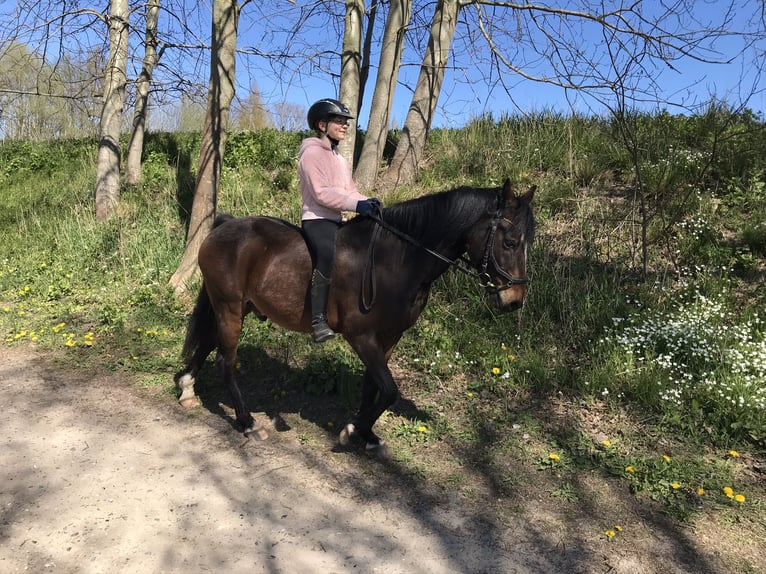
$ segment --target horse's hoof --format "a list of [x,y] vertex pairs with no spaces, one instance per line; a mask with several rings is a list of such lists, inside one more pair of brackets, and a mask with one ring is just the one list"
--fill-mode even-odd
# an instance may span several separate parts
[[350,445],[356,434],[356,429],[354,423],[348,423],[341,432],[339,436],[339,441],[340,445],[346,447]]
[[381,441],[377,443],[370,443],[368,442],[365,446],[366,451],[374,454],[376,458],[384,462],[391,460],[392,454],[387,444]]
[[257,428],[251,427],[244,431],[245,436],[249,438],[253,438],[260,441],[268,440],[269,435],[268,431],[262,426]]
[[190,397],[179,399],[179,404],[185,409],[191,409],[200,406],[201,402],[195,395],[194,397]]

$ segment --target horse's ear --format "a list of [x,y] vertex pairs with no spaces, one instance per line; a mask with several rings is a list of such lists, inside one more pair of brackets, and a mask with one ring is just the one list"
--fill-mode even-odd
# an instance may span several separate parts
[[511,184],[510,178],[506,178],[503,187],[503,196],[504,202],[508,202],[516,197],[516,193]]
[[526,203],[531,203],[537,187],[536,185],[532,185],[524,195],[523,198],[528,202]]

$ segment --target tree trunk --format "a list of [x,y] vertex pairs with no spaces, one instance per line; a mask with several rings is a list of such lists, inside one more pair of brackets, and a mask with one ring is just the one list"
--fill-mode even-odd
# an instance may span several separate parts
[[104,91],[104,101],[100,121],[100,130],[95,197],[97,218],[102,221],[112,216],[120,198],[120,133],[125,93],[128,44],[128,0],[111,0],[108,18],[109,34],[109,57],[105,74]]
[[386,21],[377,77],[372,101],[368,127],[363,148],[354,176],[357,185],[362,192],[369,191],[375,184],[387,137],[389,120],[402,52],[405,31],[411,16],[412,0],[391,0],[390,10]]
[[237,0],[213,0],[213,13],[210,76],[207,107],[202,136],[198,171],[185,251],[180,265],[170,280],[170,284],[178,294],[184,294],[188,284],[198,271],[197,258],[199,247],[211,229],[214,221],[231,104],[235,91],[235,58],[239,12]]
[[349,107],[355,119],[350,124],[346,137],[340,144],[339,149],[341,154],[346,158],[350,165],[353,165],[356,136],[357,119],[359,114],[360,71],[363,21],[365,9],[364,0],[347,0],[344,31],[343,52],[341,58],[341,71],[339,100]]
[[456,27],[460,5],[460,0],[439,0],[433,19],[430,38],[406,120],[391,164],[386,172],[384,180],[387,189],[403,184],[409,184],[413,182],[418,171],[435,111],[446,69],[450,46]]
[[145,54],[141,73],[136,83],[136,99],[132,129],[127,158],[125,183],[129,185],[137,185],[141,179],[141,161],[148,106],[148,97],[154,69],[158,60],[157,49],[157,36],[158,20],[160,5],[160,0],[149,0],[146,18]]

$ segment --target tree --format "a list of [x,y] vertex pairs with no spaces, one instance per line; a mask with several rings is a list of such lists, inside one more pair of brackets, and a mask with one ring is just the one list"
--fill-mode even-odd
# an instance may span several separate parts
[[179,266],[171,278],[170,283],[177,293],[182,294],[187,290],[187,283],[198,273],[197,256],[200,246],[212,227],[216,212],[218,191],[229,121],[231,103],[235,94],[235,61],[240,7],[235,0],[213,0],[210,75],[206,115],[202,136],[198,171],[185,251]]
[[265,105],[257,84],[253,83],[250,88],[248,95],[236,108],[234,112],[234,117],[236,129],[250,131],[259,130],[271,126],[272,122],[268,111]]
[[343,48],[341,55],[341,66],[339,100],[347,106],[355,119],[349,125],[346,138],[339,144],[340,153],[353,165],[360,102],[361,82],[362,35],[365,9],[364,0],[347,0],[344,29]]
[[125,183],[129,185],[135,185],[139,183],[141,178],[141,158],[143,150],[143,143],[148,111],[148,99],[153,75],[159,56],[157,51],[158,39],[158,24],[160,5],[160,0],[150,0],[147,7],[146,20],[145,53],[141,72],[136,82],[136,98],[132,129],[128,150]]
[[456,27],[461,4],[459,0],[439,0],[434,15],[429,39],[410,106],[392,162],[386,173],[386,182],[389,187],[411,183],[416,177],[425,148],[429,131],[433,121],[447,65],[451,43]]
[[369,190],[375,184],[388,133],[389,121],[404,42],[405,31],[412,15],[412,0],[392,0],[390,6],[381,47],[378,71],[371,106],[367,131],[360,158],[354,173],[355,180],[361,190]]
[[306,129],[306,116],[307,112],[306,108],[297,104],[288,102],[282,102],[274,105],[272,113],[277,128],[284,131],[298,131]]
[[125,94],[128,51],[128,0],[111,0],[107,22],[109,30],[109,58],[107,64],[104,88],[104,102],[101,113],[96,186],[95,194],[97,218],[103,220],[112,216],[120,198],[120,135]]

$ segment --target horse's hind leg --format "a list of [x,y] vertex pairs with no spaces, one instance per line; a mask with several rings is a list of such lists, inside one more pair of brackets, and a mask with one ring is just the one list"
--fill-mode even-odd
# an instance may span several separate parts
[[205,363],[207,358],[216,346],[215,340],[211,338],[203,338],[200,342],[186,368],[186,372],[178,381],[178,387],[181,391],[181,395],[178,400],[182,407],[187,408],[199,406],[199,400],[194,392],[194,385],[197,381],[197,376]]
[[229,309],[218,312],[219,350],[224,379],[230,394],[235,411],[236,421],[242,430],[247,434],[255,431],[253,418],[246,408],[236,377],[236,364],[238,344],[242,325],[242,318],[239,310]]

